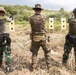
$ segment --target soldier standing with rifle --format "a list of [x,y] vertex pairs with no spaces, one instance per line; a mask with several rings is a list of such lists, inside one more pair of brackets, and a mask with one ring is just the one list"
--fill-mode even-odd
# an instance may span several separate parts
[[74,47],[74,51],[75,59],[75,71],[76,69],[76,7],[73,11],[74,15],[74,18],[69,19],[68,23],[69,21],[69,31],[67,35],[66,36],[66,41],[64,45],[64,51],[62,63],[63,65],[67,66],[67,61],[69,56],[70,50],[71,52],[72,47]]
[[36,68],[37,63],[37,59],[38,51],[40,47],[41,46],[44,52],[45,57],[48,71],[50,68],[50,55],[49,57],[50,50],[47,49],[46,42],[46,36],[45,23],[45,17],[41,15],[41,11],[44,9],[42,9],[40,4],[36,4],[34,8],[33,9],[35,13],[34,15],[30,17],[31,33],[32,31],[31,36],[31,48],[30,49],[32,53],[32,70],[36,69],[37,67]]
[[6,72],[10,71],[11,67],[10,61],[11,63],[10,56],[11,50],[10,46],[11,44],[11,40],[9,36],[9,34],[6,28],[6,24],[7,20],[9,23],[12,19],[8,17],[5,16],[5,9],[2,7],[0,7],[0,67],[2,67],[3,56],[3,52],[5,52],[5,56],[6,60],[5,65],[6,63]]

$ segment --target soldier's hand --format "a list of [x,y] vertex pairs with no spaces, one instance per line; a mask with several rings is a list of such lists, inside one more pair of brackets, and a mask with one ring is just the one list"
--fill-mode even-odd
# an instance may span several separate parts
[[13,15],[12,15],[8,18],[11,18],[13,21]]

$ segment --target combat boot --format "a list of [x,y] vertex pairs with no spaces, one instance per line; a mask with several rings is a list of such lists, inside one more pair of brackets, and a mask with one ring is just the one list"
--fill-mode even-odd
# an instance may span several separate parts
[[31,67],[31,71],[33,71],[37,69],[37,57],[36,56],[32,56],[32,62]]
[[31,71],[35,71],[37,69],[36,66],[37,65],[31,64],[31,68],[30,69]]
[[6,67],[5,72],[5,73],[9,73],[15,70],[11,67]]
[[75,61],[75,66],[74,71],[76,71],[76,63]]
[[62,61],[62,65],[66,67],[67,67],[67,62]]
[[51,66],[47,66],[47,71],[50,72]]

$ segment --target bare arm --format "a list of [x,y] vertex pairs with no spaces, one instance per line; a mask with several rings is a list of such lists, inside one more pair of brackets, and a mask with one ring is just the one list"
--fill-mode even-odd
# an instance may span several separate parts
[[8,22],[12,21],[12,18],[6,17],[6,22]]
[[4,21],[9,22],[13,19],[5,16],[0,16],[0,21]]

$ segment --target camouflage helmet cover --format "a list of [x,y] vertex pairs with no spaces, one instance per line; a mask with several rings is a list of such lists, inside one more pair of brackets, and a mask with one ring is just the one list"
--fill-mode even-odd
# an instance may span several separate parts
[[2,7],[0,7],[0,11],[3,11],[5,14],[5,9]]

